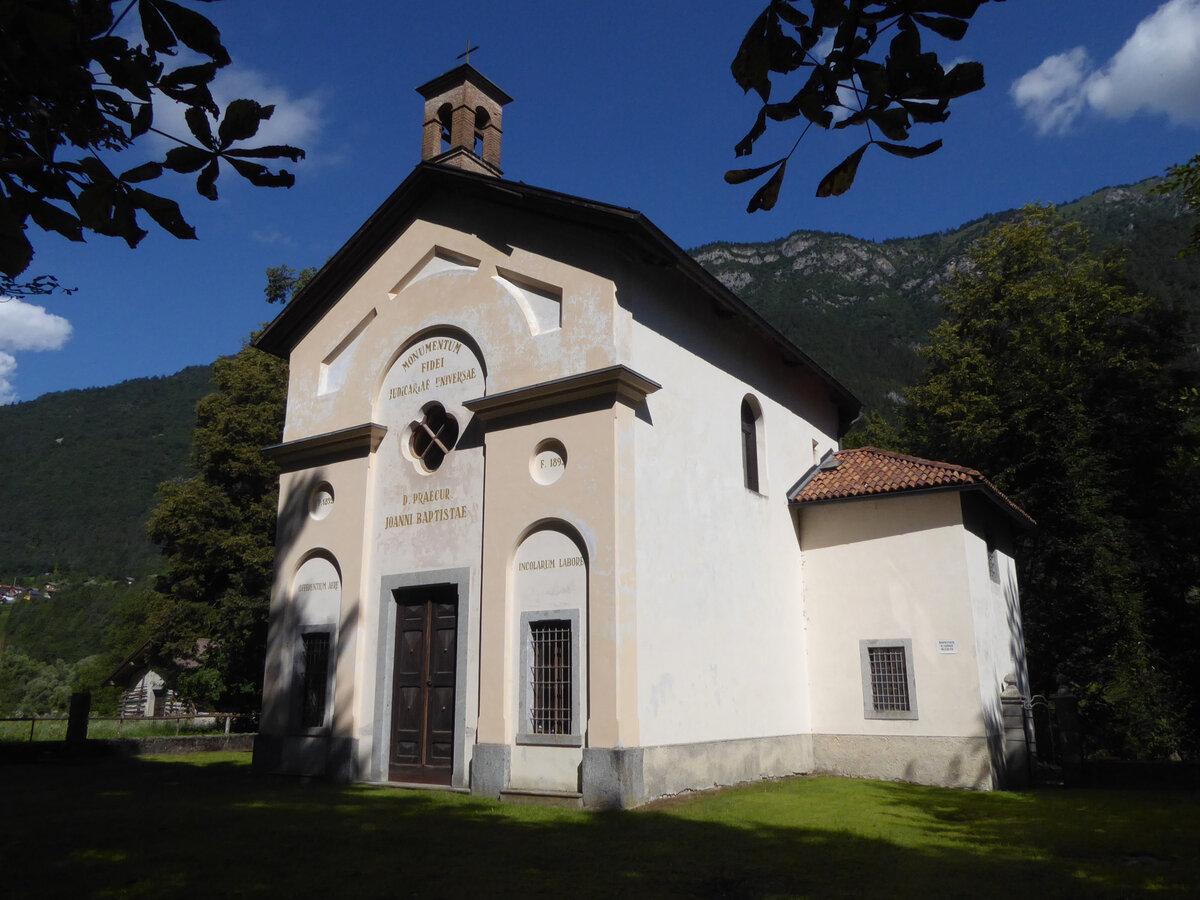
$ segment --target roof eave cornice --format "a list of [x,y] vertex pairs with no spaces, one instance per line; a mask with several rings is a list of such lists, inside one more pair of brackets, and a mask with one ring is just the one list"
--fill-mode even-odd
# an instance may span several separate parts
[[849,390],[696,261],[639,211],[427,162],[419,164],[316,275],[255,339],[254,347],[284,358],[312,325],[337,299],[346,282],[368,268],[385,250],[405,223],[414,217],[414,207],[436,188],[454,190],[519,205],[547,214],[625,236],[639,248],[641,257],[648,263],[672,267],[722,307],[738,315],[777,348],[785,361],[807,368],[824,383],[839,410],[838,438],[846,432],[861,410],[861,404]]

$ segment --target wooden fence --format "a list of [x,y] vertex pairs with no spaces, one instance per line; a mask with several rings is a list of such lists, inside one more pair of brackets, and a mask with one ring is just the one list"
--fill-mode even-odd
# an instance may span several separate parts
[[[208,731],[223,731],[225,735],[236,733],[256,730],[257,716],[238,713],[214,713],[199,712],[177,715],[149,716],[87,716],[88,732],[109,737],[135,736],[139,731],[143,737],[170,730],[170,725],[174,723],[174,735],[179,736],[186,724],[189,730],[204,728]],[[30,717],[0,717],[0,740],[33,741],[37,739],[46,740],[66,739],[68,716],[34,716]],[[115,735],[110,728],[92,726],[103,723],[116,723]],[[27,733],[21,725],[28,724]]]

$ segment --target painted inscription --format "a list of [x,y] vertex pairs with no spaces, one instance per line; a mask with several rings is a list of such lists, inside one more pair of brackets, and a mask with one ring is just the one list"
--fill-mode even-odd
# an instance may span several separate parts
[[297,593],[302,593],[314,591],[337,590],[340,588],[340,582],[335,580],[326,582],[312,582],[299,584],[296,589]]
[[518,563],[518,571],[541,571],[577,567],[581,567],[585,565],[582,555],[573,557],[565,557],[531,560]]
[[[467,507],[463,505],[447,505],[432,508],[418,509],[412,512],[385,515],[384,529],[388,530],[416,525],[430,524],[467,518]],[[418,506],[427,506],[433,503],[452,503],[452,491],[448,488],[442,488],[402,494],[402,504],[407,507],[411,504]]]
[[438,351],[457,354],[462,350],[461,342],[451,339],[438,338],[426,341],[413,348],[402,362],[402,367],[406,371],[425,356]]
[[315,520],[324,519],[330,512],[334,503],[334,496],[331,487],[327,484],[321,484],[316,487],[310,497],[310,516]]
[[542,485],[551,485],[561,478],[565,471],[567,463],[565,449],[558,440],[547,440],[538,445],[530,462],[530,474],[535,482]]

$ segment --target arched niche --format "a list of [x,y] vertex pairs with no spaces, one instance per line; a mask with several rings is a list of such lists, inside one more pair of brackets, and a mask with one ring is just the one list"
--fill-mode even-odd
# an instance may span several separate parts
[[282,651],[291,656],[291,691],[290,716],[292,729],[300,733],[324,732],[328,728],[333,712],[333,687],[338,645],[337,641],[342,592],[341,573],[335,559],[323,551],[316,551],[307,556],[297,568],[290,587],[288,617],[290,635]]
[[311,555],[298,567],[292,581],[290,595],[294,618],[297,623],[323,624],[327,623],[336,624],[340,613],[341,593],[341,576],[338,566],[331,556],[322,553]]
[[566,528],[547,524],[528,533],[517,547],[513,557],[511,582],[517,625],[517,679],[517,743],[581,747],[586,720],[588,562],[583,544]]

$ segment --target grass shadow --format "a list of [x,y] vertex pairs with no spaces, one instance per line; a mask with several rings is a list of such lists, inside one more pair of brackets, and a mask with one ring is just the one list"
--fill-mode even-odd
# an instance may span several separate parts
[[986,795],[837,779],[796,779],[689,797],[622,814],[507,806],[454,794],[412,792],[254,776],[242,754],[209,754],[201,766],[143,759],[0,767],[0,790],[6,813],[0,835],[4,890],[8,897],[159,897],[169,895],[240,897],[406,897],[517,896],[747,898],[956,895],[1124,896],[1144,890],[1191,895],[1199,884],[1195,863],[1174,855],[1197,826],[1179,836],[1154,845],[1156,863],[1128,862],[1123,844],[1080,828],[1062,835],[1062,817],[1077,818],[1083,803],[1094,822],[1122,820],[1134,829],[1165,809],[1189,823],[1200,818],[1194,796],[1173,807],[1164,797],[1135,809],[1105,796],[1091,806],[1085,798],[1046,803],[1040,795]]

